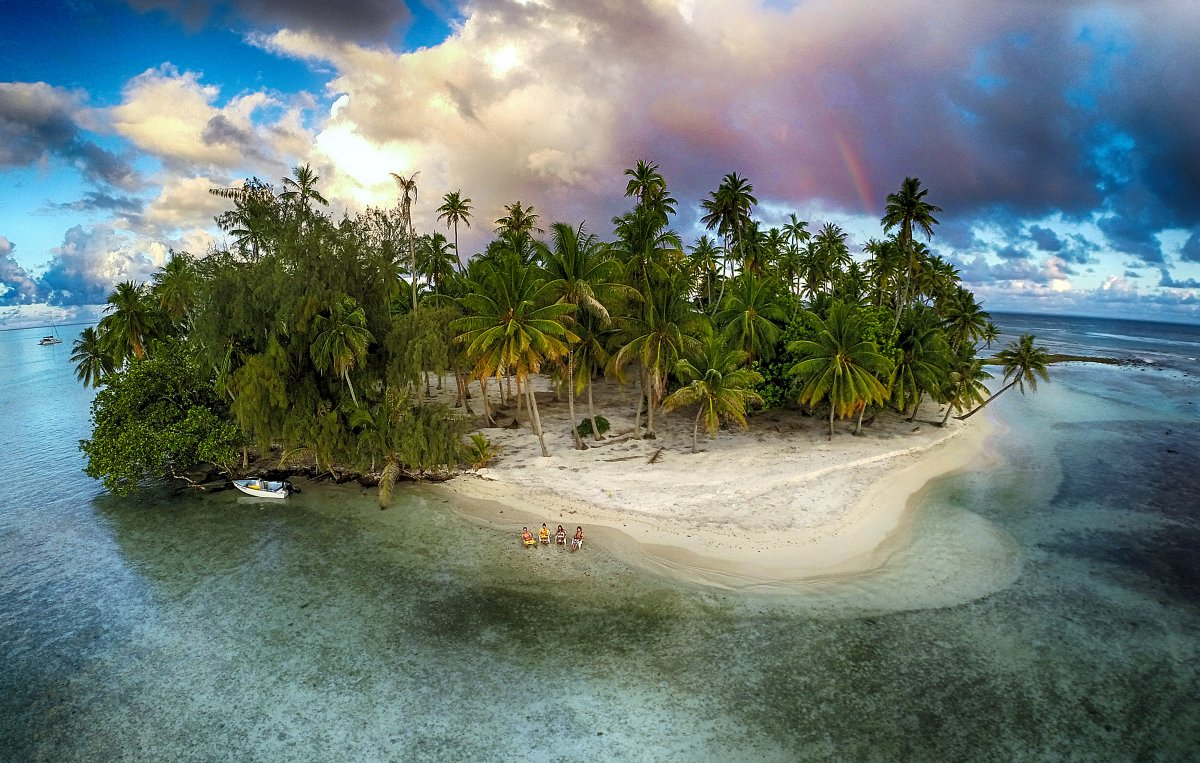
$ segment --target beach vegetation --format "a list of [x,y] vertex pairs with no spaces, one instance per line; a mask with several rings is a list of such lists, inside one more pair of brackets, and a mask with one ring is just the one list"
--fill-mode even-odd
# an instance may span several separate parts
[[[1000,335],[953,265],[928,249],[941,212],[918,179],[909,177],[885,200],[881,235],[854,252],[849,234],[836,224],[787,216],[773,223],[757,217],[758,200],[751,180],[731,171],[699,204],[701,233],[689,244],[674,226],[679,206],[658,163],[642,158],[624,172],[624,194],[633,207],[611,219],[610,231],[555,220],[544,227],[535,207],[518,200],[504,206],[490,238],[472,257],[459,249],[460,226],[471,227],[475,203],[460,190],[445,193],[431,217],[442,230],[417,231],[418,171],[394,172],[395,204],[333,218],[314,170],[296,166],[278,189],[256,177],[211,192],[232,207],[214,218],[229,239],[200,257],[174,251],[148,284],[125,281],[113,290],[99,325],[82,333],[71,356],[83,384],[143,388],[146,396],[170,392],[143,379],[147,362],[185,366],[205,397],[189,426],[211,425],[214,440],[178,438],[167,464],[147,461],[111,424],[123,408],[108,394],[87,451],[91,471],[124,492],[142,476],[179,472],[188,457],[243,470],[253,455],[340,479],[355,473],[377,478],[384,506],[398,479],[439,476],[494,456],[485,440],[463,439],[482,425],[528,426],[549,456],[536,388],[550,387],[565,401],[575,448],[602,440],[619,412],[597,408],[592,389],[601,378],[637,386],[629,435],[654,438],[659,415],[696,405],[692,447],[727,423],[745,426],[759,408],[798,407],[807,415],[828,415],[830,438],[836,419],[856,416],[855,432],[888,407],[913,419],[926,399],[968,416],[989,402],[977,350]],[[996,355],[1005,370],[1005,387],[1036,388],[1048,358],[1025,340]]]

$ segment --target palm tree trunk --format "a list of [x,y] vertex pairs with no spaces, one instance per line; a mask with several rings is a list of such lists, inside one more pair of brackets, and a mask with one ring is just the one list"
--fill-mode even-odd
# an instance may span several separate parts
[[354,403],[357,408],[357,404],[358,405],[353,386],[350,380],[348,370],[343,373],[343,377],[347,385],[351,395]]
[[856,426],[853,432],[854,435],[860,435],[861,431],[862,423],[865,412],[866,407],[867,407],[865,403],[863,403],[859,411],[859,415],[856,424]]
[[995,394],[990,397],[982,404],[965,415],[956,417],[959,420],[966,420],[984,408],[1004,392],[1017,384],[1021,377],[1019,377],[1001,389]]
[[645,395],[645,385],[644,374],[641,374],[639,382],[640,386],[638,397],[638,402],[635,414],[633,437],[638,440],[642,439],[641,428],[641,421],[642,407]]
[[654,416],[655,402],[654,387],[656,386],[649,373],[647,375],[649,383],[644,388],[647,404],[647,430],[646,435],[648,439],[656,439],[656,434],[654,426]]
[[586,448],[576,426],[575,409],[574,360],[573,349],[568,349],[568,368],[567,372],[568,398],[570,422],[571,429],[577,450],[582,450]]
[[[537,408],[536,399],[532,382],[527,382],[525,386],[528,397],[528,401],[532,424],[537,435],[541,449],[543,457],[549,457],[549,453],[546,447],[544,439],[544,434],[541,425],[540,416]],[[520,376],[517,380],[518,387],[520,387]]]
[[415,258],[415,250],[414,241],[415,233],[411,221],[411,213],[408,213],[410,262],[412,281],[411,285],[412,299],[412,309],[415,314],[417,307],[417,270]]
[[910,417],[907,419],[910,423],[914,421],[918,411],[923,395],[923,391],[919,391],[917,400],[912,413]]
[[945,414],[939,425],[939,426],[944,427],[953,409],[952,401],[947,401],[947,409]]
[[485,417],[489,424],[494,427],[496,424],[493,417],[488,400],[486,385],[486,377],[481,376],[479,380],[481,392],[481,396]]
[[597,441],[605,439],[600,433],[594,409],[593,398],[593,384],[590,372],[587,385],[589,418],[591,419],[593,432],[593,439]]
[[829,422],[828,440],[832,441],[835,407],[832,400],[830,400],[831,408],[829,418]]
[[704,406],[702,402],[699,408],[694,424],[693,431],[693,444],[692,453],[694,454],[698,452],[698,433],[700,422],[704,412]]

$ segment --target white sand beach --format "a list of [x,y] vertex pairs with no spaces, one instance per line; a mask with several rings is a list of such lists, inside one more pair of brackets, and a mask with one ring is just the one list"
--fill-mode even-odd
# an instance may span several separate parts
[[[925,485],[933,478],[985,460],[986,417],[977,416],[964,423],[951,418],[944,429],[935,425],[944,409],[930,402],[923,405],[915,423],[885,411],[859,436],[852,436],[853,422],[836,422],[832,441],[828,441],[826,419],[773,410],[750,418],[750,430],[724,429],[716,440],[701,441],[699,453],[691,453],[694,409],[656,416],[657,439],[631,438],[637,385],[598,384],[595,410],[613,423],[606,439],[576,451],[570,435],[566,401],[556,402],[545,377],[538,377],[536,390],[550,457],[543,457],[524,410],[519,428],[488,428],[481,431],[502,449],[491,466],[441,485],[473,516],[516,533],[521,525],[584,526],[589,539],[628,561],[680,581],[730,588],[776,586],[864,572],[880,567],[902,542],[907,518]],[[576,401],[576,417],[586,414],[586,402]],[[511,407],[497,418],[512,419]]]

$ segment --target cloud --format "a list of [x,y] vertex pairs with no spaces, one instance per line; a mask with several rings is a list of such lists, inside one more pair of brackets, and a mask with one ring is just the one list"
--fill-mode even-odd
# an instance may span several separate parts
[[[204,84],[197,72],[181,71],[169,64],[164,64],[132,78],[122,90],[122,102],[106,112],[114,129],[140,149],[163,160],[171,174],[188,174],[196,171],[209,172],[214,169],[233,171],[247,166],[270,170],[272,174],[282,174],[298,147],[304,154],[311,150],[312,135],[304,129],[298,112],[310,106],[311,100],[302,95],[287,101],[276,95],[263,92],[249,92],[231,98],[222,106],[216,106],[221,90],[216,85]],[[273,119],[265,118],[270,109]]]
[[32,83],[0,82],[0,167],[17,167],[34,165],[55,156],[77,167],[89,181],[126,189],[136,188],[140,183],[140,178],[128,159],[105,149],[85,137],[79,123],[85,116],[85,93],[54,87],[42,82]]
[[1166,268],[1160,269],[1161,277],[1159,283],[1160,287],[1175,289],[1200,289],[1200,281],[1194,278],[1180,279],[1174,279]]
[[1036,225],[1032,225],[1029,229],[1028,236],[1032,240],[1039,251],[1050,252],[1059,252],[1064,248],[1064,244],[1055,231]]
[[1181,260],[1187,262],[1200,263],[1200,230],[1196,230],[1190,235],[1181,248],[1179,252],[1179,256]]
[[297,29],[341,40],[372,42],[386,41],[397,28],[409,23],[413,15],[402,0],[340,0],[334,3],[327,0],[127,0],[130,6],[139,11],[162,10],[177,18],[188,28],[194,31],[207,24],[215,14],[219,23],[229,23],[225,16],[232,15],[256,27]]
[[1125,278],[1139,278],[1143,277],[1141,273],[1133,270],[1127,270],[1123,273]]
[[39,295],[38,285],[16,261],[13,255],[15,247],[6,237],[0,235],[0,305],[27,304],[36,301]]
[[145,283],[166,260],[167,247],[160,243],[139,241],[109,226],[100,225],[90,228],[75,226],[67,231],[62,244],[53,250],[53,257],[46,272],[39,279],[40,290],[48,303],[60,305],[102,304],[116,282],[128,280]]
[[127,216],[137,215],[145,204],[143,200],[135,197],[111,194],[96,191],[84,192],[83,198],[77,200],[56,205],[57,209],[76,211],[105,211]]

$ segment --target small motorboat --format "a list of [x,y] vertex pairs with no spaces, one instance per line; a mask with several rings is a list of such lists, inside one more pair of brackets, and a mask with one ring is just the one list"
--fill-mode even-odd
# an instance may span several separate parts
[[44,337],[38,342],[39,346],[43,346],[61,344],[62,340],[56,336],[49,335]]
[[268,498],[286,498],[289,494],[291,486],[288,482],[270,481],[262,479],[240,479],[233,481],[234,486],[242,492],[252,496]]

